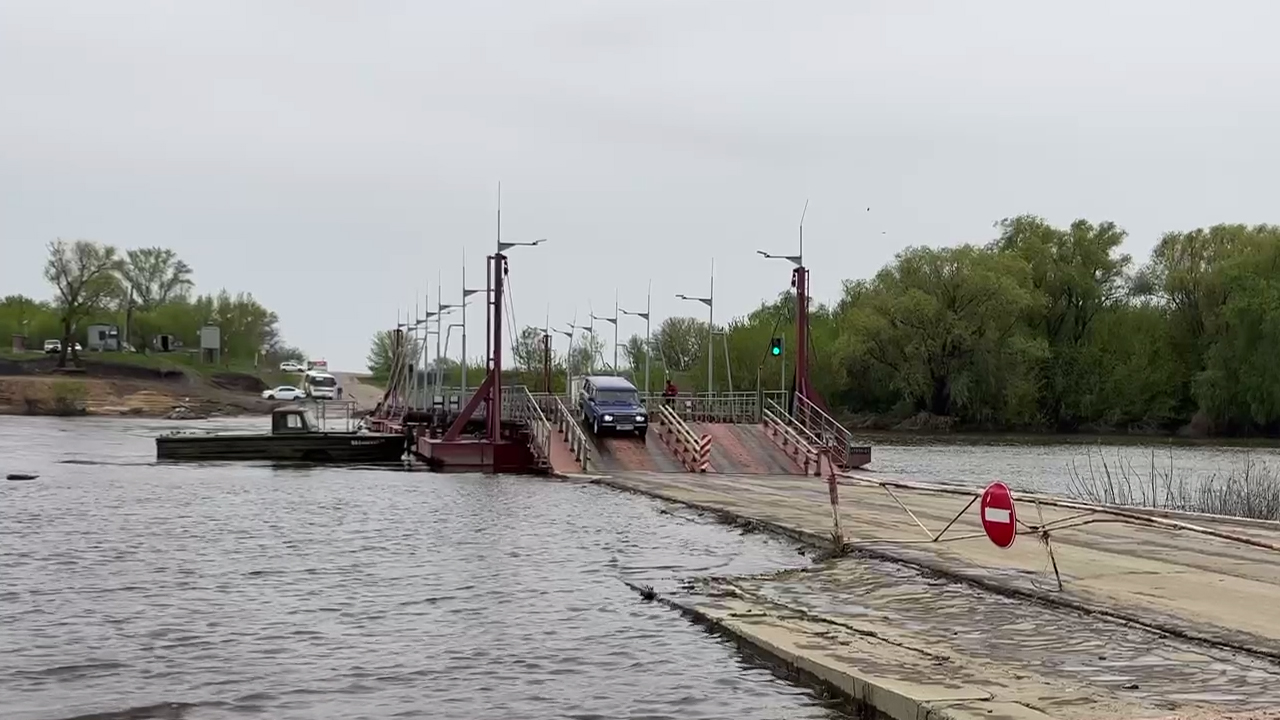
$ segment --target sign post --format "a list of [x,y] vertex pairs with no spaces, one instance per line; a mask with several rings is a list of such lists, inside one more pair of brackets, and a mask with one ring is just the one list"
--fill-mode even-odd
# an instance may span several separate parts
[[1011,492],[1005,484],[997,481],[989,485],[982,494],[980,504],[981,521],[984,531],[990,540],[998,547],[1006,550],[1015,543],[1017,531],[1017,520]]

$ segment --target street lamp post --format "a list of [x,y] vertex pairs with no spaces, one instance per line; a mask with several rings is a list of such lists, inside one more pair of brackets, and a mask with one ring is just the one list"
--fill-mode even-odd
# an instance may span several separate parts
[[551,328],[551,332],[562,335],[567,337],[568,341],[568,349],[566,355],[566,369],[567,377],[566,382],[568,383],[568,378],[572,376],[572,355],[573,343],[574,327],[571,323],[568,330],[556,328]]
[[501,400],[502,386],[501,379],[502,357],[502,304],[506,265],[505,251],[515,247],[527,246],[532,247],[547,241],[545,237],[529,242],[506,242],[501,240],[499,231],[496,252],[493,258],[492,280],[493,292],[491,300],[493,304],[492,319],[492,366],[491,403],[487,411],[486,420],[489,426],[489,438],[495,442],[501,437]]
[[714,262],[713,260],[710,282],[710,294],[706,297],[696,297],[678,293],[676,297],[683,300],[701,302],[709,308],[708,325],[708,344],[707,348],[708,362],[708,369],[707,388],[709,394],[714,392],[713,377],[713,367],[714,363],[713,352],[714,322]]
[[468,364],[467,347],[466,306],[469,297],[485,291],[481,289],[468,289],[466,282],[466,265],[465,256],[462,265],[462,296],[460,304],[462,332],[461,347],[461,395],[465,397],[467,389],[467,368]]
[[[425,410],[428,406],[426,362],[428,340],[433,332],[430,327],[430,321],[439,317],[439,311],[426,311],[423,318],[419,318],[415,323],[415,337],[417,332],[417,327],[422,327],[421,341],[418,349],[419,353],[418,365],[414,372],[414,383],[417,383],[418,392],[421,402],[421,408]],[[417,377],[420,372],[423,380],[418,384]]]
[[803,261],[803,222],[807,209],[807,200],[799,224],[799,234],[798,253],[794,255],[780,255],[758,250],[758,254],[765,258],[787,260],[794,265],[791,283],[796,293],[796,380],[794,392],[807,400],[811,400],[808,372],[808,354],[809,332],[808,291],[809,272]]
[[593,312],[591,315],[591,320],[600,320],[608,322],[612,324],[614,328],[614,357],[612,367],[614,374],[618,374],[618,316],[619,318],[618,310],[617,295],[615,291],[615,314],[611,317],[596,316]]
[[651,340],[651,282],[650,280],[646,301],[646,309],[642,312],[634,312],[623,309],[617,311],[623,314],[642,318],[646,322],[645,348],[645,365],[644,370],[645,374],[644,391],[647,397],[650,392],[650,372]]

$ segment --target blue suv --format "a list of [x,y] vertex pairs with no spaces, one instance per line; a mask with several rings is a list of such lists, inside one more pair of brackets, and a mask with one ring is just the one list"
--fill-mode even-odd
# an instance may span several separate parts
[[639,393],[632,383],[623,378],[614,376],[589,376],[582,379],[582,386],[579,395],[579,407],[583,423],[592,429],[593,435],[600,436],[604,433],[634,434],[644,440],[648,427],[648,413],[640,402]]

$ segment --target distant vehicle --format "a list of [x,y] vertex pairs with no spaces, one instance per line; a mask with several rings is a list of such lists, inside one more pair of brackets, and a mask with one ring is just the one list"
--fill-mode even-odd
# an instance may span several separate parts
[[262,391],[262,398],[270,400],[284,400],[289,401],[303,399],[307,396],[303,390],[290,386],[280,386],[275,388]]
[[[44,344],[44,352],[47,354],[58,354],[62,352],[61,340],[47,340]],[[80,343],[76,342],[73,346],[74,351],[78,353],[84,351]]]
[[285,361],[280,364],[279,369],[282,372],[290,372],[297,373],[304,372],[305,368],[300,363],[293,361]]
[[328,373],[314,370],[309,370],[304,374],[302,388],[307,396],[318,399],[331,400],[337,399],[339,392],[338,382],[336,377]]
[[328,368],[328,364],[326,360],[307,360],[305,368],[307,370],[316,370],[322,372],[327,372]]
[[648,430],[647,413],[640,401],[638,392],[634,385],[624,378],[613,376],[588,376],[582,378],[580,387],[576,388],[582,422],[589,427],[594,435],[600,436],[604,433],[634,434],[644,440]]

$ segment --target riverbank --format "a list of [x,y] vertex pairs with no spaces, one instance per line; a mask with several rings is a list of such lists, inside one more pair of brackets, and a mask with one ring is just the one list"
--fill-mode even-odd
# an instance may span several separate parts
[[178,363],[143,355],[111,354],[108,359],[93,356],[83,357],[80,367],[58,368],[53,356],[17,357],[10,355],[0,357],[0,414],[19,415],[94,416],[135,415],[147,417],[167,417],[176,409],[188,416],[258,414],[270,412],[274,403],[262,399],[260,394],[274,378],[252,373],[212,368],[196,370]]
[[[956,543],[922,543],[923,531],[881,488],[840,487],[848,556],[825,560],[809,568],[760,576],[709,578],[661,598],[802,675],[813,677],[892,718],[1057,718],[1079,720],[1105,718],[1208,717],[1280,706],[1280,578],[1274,552],[1217,538],[1113,523],[1053,531],[1054,560],[1034,538],[1026,538],[1005,552],[989,544],[972,510],[951,527]],[[831,512],[824,483],[811,478],[690,476],[674,474],[628,473],[595,482],[694,508],[737,525],[776,532],[819,549],[830,549]],[[938,532],[964,507],[964,498],[896,490],[918,521]],[[1280,542],[1280,525],[1222,519],[1200,522],[1262,542]],[[1073,511],[1044,506],[1044,521],[1060,520]],[[1021,513],[1037,512],[1034,505],[1023,502]]]

